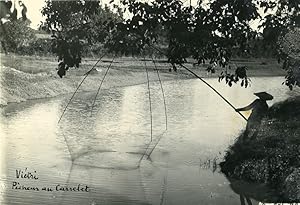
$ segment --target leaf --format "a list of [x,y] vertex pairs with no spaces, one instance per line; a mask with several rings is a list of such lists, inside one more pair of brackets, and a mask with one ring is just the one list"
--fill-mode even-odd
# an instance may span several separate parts
[[244,66],[240,66],[242,67],[238,67],[235,72],[238,77],[241,78],[245,78],[247,76],[246,67]]
[[57,74],[61,77],[59,78],[61,78],[66,75],[65,64],[66,63],[63,62],[59,63],[58,68]]

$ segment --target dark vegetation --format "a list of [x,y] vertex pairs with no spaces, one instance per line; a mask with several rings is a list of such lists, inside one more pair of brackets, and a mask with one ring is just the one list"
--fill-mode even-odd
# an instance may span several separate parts
[[[208,5],[200,1],[197,7],[187,7],[177,0],[140,2],[131,0],[121,0],[123,11],[132,13],[132,18],[126,19],[107,18],[107,22],[98,27],[103,33],[107,33],[106,38],[101,37],[96,40],[104,45],[108,52],[123,55],[136,55],[143,56],[148,49],[152,50],[166,56],[175,70],[189,58],[193,58],[198,64],[209,63],[208,71],[215,72],[215,65],[221,66],[220,77],[229,85],[244,80],[243,86],[247,87],[248,77],[243,66],[230,73],[229,62],[234,55],[245,56],[250,56],[256,53],[255,47],[261,39],[261,45],[271,53],[277,50],[277,39],[288,31],[299,25],[299,4],[295,1],[279,1],[277,5],[270,1],[261,0],[233,1],[226,0],[218,1],[210,1]],[[73,39],[68,45],[77,47],[70,53],[65,49],[61,53],[59,49],[56,53],[62,62],[62,70],[70,67],[79,65],[80,61],[81,45],[80,40],[86,42],[87,34],[83,38],[79,35],[83,30],[79,30],[65,35],[66,39]],[[59,16],[64,3],[52,2],[45,7],[44,13],[47,18],[46,23],[50,29],[56,33],[60,28],[68,27],[74,16],[70,15],[63,19]],[[87,19],[87,26],[97,11],[93,9],[98,6],[89,7],[90,2],[84,3],[74,2],[72,12],[79,8],[83,17]],[[263,34],[259,33],[250,27],[250,21],[261,18],[257,10],[262,7],[266,12],[273,9],[277,9],[277,13],[268,15],[262,19]],[[293,86],[298,80],[287,80],[287,86]],[[120,7],[115,6],[119,17],[122,13]],[[289,61],[283,54],[277,58]],[[51,15],[55,10],[59,15]],[[89,38],[95,39],[93,34]],[[291,69],[287,65],[284,69]]]
[[[292,179],[294,183],[294,187],[289,187],[286,183],[287,178],[294,172],[299,171],[300,167],[300,97],[296,97],[280,103],[276,104],[271,107],[267,116],[262,122],[262,127],[257,135],[257,137],[247,143],[242,143],[240,139],[244,136],[243,132],[236,142],[229,149],[225,157],[225,161],[221,163],[221,171],[229,177],[259,183],[266,183],[277,190],[283,197],[279,198],[285,202],[295,202],[300,200],[299,195],[295,194],[300,192],[297,188],[300,184],[300,180],[296,178]],[[287,189],[294,189],[294,195],[292,196],[287,194]]]
[[[280,38],[285,38],[286,34],[295,30],[300,25],[299,16],[300,7],[297,0],[250,0],[242,1],[220,0],[212,0],[208,2],[199,1],[197,7],[185,6],[178,0],[169,0],[165,1],[159,0],[144,2],[129,0],[121,0],[121,5],[115,5],[113,0],[110,7],[100,5],[99,1],[53,1],[47,0],[42,12],[47,20],[41,24],[41,29],[51,34],[51,50],[58,58],[60,70],[64,73],[71,67],[79,67],[83,56],[94,55],[100,56],[104,53],[114,56],[132,55],[142,57],[146,55],[153,55],[167,58],[175,71],[189,59],[194,59],[195,64],[205,64],[209,72],[219,72],[220,77],[230,86],[234,83],[238,83],[245,87],[249,85],[246,66],[236,67],[230,69],[232,65],[231,60],[235,57],[276,57],[282,62],[283,68],[288,72],[285,84],[291,88],[299,83],[299,79],[293,77],[294,61],[284,49],[278,44]],[[50,47],[49,42],[40,41],[32,44],[25,49],[15,49],[15,51],[27,53],[34,51],[41,52]],[[260,25],[261,33],[251,27],[252,20],[261,19]],[[258,9],[263,9],[265,13],[263,17],[258,13]],[[1,40],[3,45],[9,42],[9,38]],[[124,14],[129,13],[132,17],[124,18]],[[8,15],[1,15],[2,19]],[[48,46],[42,46],[43,42]],[[0,26],[4,28],[9,25]],[[276,12],[267,13],[276,10]]]

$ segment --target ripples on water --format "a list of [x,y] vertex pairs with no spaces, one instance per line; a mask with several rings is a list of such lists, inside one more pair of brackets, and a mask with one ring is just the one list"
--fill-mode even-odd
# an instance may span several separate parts
[[[217,164],[222,158],[226,149],[245,126],[246,122],[212,91],[199,81],[189,80],[163,82],[166,97],[168,121],[168,130],[164,135],[149,159],[145,158],[141,159],[150,142],[150,123],[148,93],[147,85],[138,85],[129,87],[101,90],[93,110],[91,108],[95,93],[78,93],[58,126],[57,122],[70,96],[30,101],[18,104],[12,104],[2,109],[1,131],[4,135],[2,154],[6,160],[1,169],[1,204],[187,204],[240,204],[240,199],[235,185],[218,172]],[[290,96],[297,94],[297,90],[292,92],[288,90],[285,86],[281,86],[282,78],[252,78],[252,87],[247,89],[237,86],[230,88],[218,83],[216,79],[207,80],[231,102],[238,107],[248,104],[255,99],[253,92],[266,91],[272,94],[275,98],[272,103],[283,100]],[[44,192],[20,191],[11,189],[12,181],[15,181],[15,169],[26,167],[38,171],[39,181],[18,180],[24,184],[34,186],[54,186],[58,184],[75,185],[79,183],[88,185],[92,190],[88,193]],[[153,141],[150,146],[150,150],[165,130],[165,119],[163,101],[160,89],[160,85],[156,82],[151,82],[151,88],[153,115]],[[256,203],[255,190],[251,199],[254,205]],[[258,192],[267,194],[268,190],[263,189]],[[245,187],[249,185],[241,185],[237,187]]]

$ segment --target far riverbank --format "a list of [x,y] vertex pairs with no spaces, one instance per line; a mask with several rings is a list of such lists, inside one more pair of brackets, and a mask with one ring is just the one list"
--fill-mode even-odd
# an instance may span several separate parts
[[[1,69],[0,74],[1,78],[0,82],[1,86],[0,105],[4,106],[10,103],[17,103],[32,99],[51,97],[74,92],[82,79],[84,74],[97,62],[97,59],[84,59],[79,69],[72,68],[68,71],[66,76],[62,79],[56,74],[57,62],[55,58],[51,57],[5,55],[1,55]],[[115,60],[102,87],[104,89],[108,89],[114,87],[127,86],[146,83],[147,79],[145,68],[145,62],[137,59],[128,57],[122,57]],[[233,60],[234,66],[246,65],[248,68],[248,76],[283,76],[285,73],[277,62],[271,59],[253,59],[241,60]],[[95,67],[95,69],[84,82],[78,92],[96,91],[111,60],[106,58]],[[180,67],[177,72],[169,71],[171,67],[164,59],[160,59],[155,63],[160,72],[161,81],[172,80],[177,80],[193,78],[194,77]],[[215,74],[208,74],[206,70],[205,66],[193,66],[191,63],[186,64],[202,77],[218,77],[218,69]],[[153,63],[149,59],[146,63],[150,76],[150,81],[158,81],[158,76]]]

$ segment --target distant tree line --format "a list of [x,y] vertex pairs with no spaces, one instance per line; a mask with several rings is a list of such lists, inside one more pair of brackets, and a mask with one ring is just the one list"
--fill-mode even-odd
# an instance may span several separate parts
[[[54,35],[54,51],[61,62],[62,68],[66,70],[74,66],[78,67],[80,63],[84,45],[102,44],[106,51],[120,55],[143,55],[153,51],[165,56],[175,69],[186,62],[188,58],[192,58],[199,64],[216,64],[223,68],[220,75],[221,79],[225,79],[228,84],[247,81],[246,68],[237,68],[234,73],[228,73],[229,61],[236,56],[252,56],[265,55],[276,56],[278,60],[283,61],[283,68],[287,70],[287,79],[286,83],[290,88],[299,84],[298,80],[288,80],[290,75],[290,60],[280,49],[277,43],[279,38],[298,27],[300,23],[299,18],[300,6],[298,0],[244,0],[240,1],[224,0],[211,0],[207,2],[199,1],[197,7],[185,6],[178,0],[155,0],[151,1],[121,0],[121,5],[103,9],[97,1],[78,1],[67,2],[48,1],[42,12],[46,17],[46,24],[48,28]],[[260,28],[263,30],[262,34],[250,27],[250,22],[261,18]],[[124,13],[130,13],[132,17],[124,19]],[[257,11],[262,8],[265,13],[264,17]],[[248,82],[242,85],[247,86]],[[109,3],[113,4],[113,0]]]
[[[295,85],[300,85],[298,80],[289,78],[292,61],[291,57],[279,45],[279,40],[300,26],[300,5],[298,0],[220,0],[198,1],[198,6],[184,6],[180,0],[154,0],[150,1],[120,0],[121,5],[114,5],[114,0],[109,3],[114,6],[102,6],[99,1],[78,0],[68,1],[56,1],[46,0],[46,4],[42,10],[42,14],[47,18],[40,28],[52,34],[51,49],[58,58],[61,68],[67,70],[71,67],[76,67],[80,65],[82,56],[92,53],[107,53],[119,55],[142,55],[155,53],[157,55],[165,56],[175,69],[186,62],[188,58],[194,59],[197,64],[215,64],[222,68],[221,77],[225,79],[228,84],[237,83],[240,79],[247,80],[246,70],[242,68],[237,69],[234,73],[229,73],[227,69],[230,65],[230,60],[234,57],[276,57],[283,64],[283,68],[287,70],[287,79],[286,84],[291,88]],[[260,25],[261,33],[251,27],[251,22],[260,18]],[[262,17],[258,10],[262,10],[266,13]],[[129,14],[129,18],[124,18],[124,14]]]

